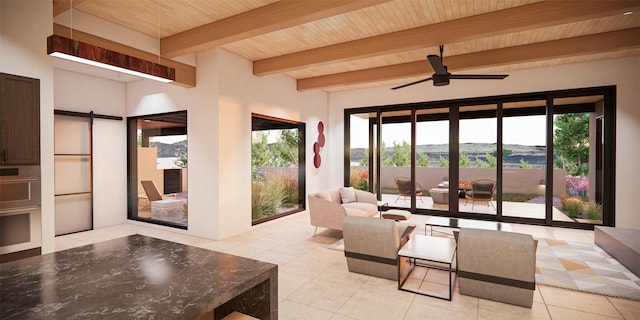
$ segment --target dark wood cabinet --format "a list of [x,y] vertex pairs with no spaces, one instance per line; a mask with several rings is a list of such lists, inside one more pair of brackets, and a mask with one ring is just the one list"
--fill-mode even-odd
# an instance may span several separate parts
[[0,165],[4,166],[17,165],[40,165],[40,83],[38,79],[0,73]]

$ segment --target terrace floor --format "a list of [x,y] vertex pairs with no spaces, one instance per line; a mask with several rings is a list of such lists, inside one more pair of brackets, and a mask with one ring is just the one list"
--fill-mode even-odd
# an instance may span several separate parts
[[[514,202],[503,201],[503,216],[507,216],[538,219],[545,219],[545,205],[540,203]],[[496,214],[494,207],[479,202],[474,205],[465,199],[459,199],[459,211],[469,213]],[[448,211],[449,206],[445,204],[434,203],[432,198],[427,196],[421,196],[416,199],[416,207],[422,209],[428,209]],[[390,194],[382,194],[382,200],[388,203],[390,207],[408,208],[411,206],[410,199],[406,197],[402,197],[398,198],[398,195]],[[553,209],[553,220],[560,221],[575,222],[570,218],[555,207]],[[495,200],[492,204],[496,205]]]
[[[225,240],[217,241],[186,235],[179,230],[173,231],[168,228],[152,227],[143,223],[135,222],[57,237],[55,245],[57,250],[61,250],[138,233],[154,237],[278,264],[279,286],[279,319],[326,319],[341,320],[366,319],[403,320],[424,319],[640,319],[640,302],[632,301],[538,285],[535,290],[533,307],[529,309],[463,295],[456,288],[451,302],[397,290],[397,282],[348,272],[343,252],[331,247],[342,238],[342,232],[320,228],[317,236],[313,237],[314,228],[309,224],[309,214],[305,211],[257,225],[249,231]],[[524,233],[543,238],[593,243],[594,231],[515,224],[511,224],[514,231]],[[410,220],[418,226],[417,232],[423,232],[425,216],[415,215]]]

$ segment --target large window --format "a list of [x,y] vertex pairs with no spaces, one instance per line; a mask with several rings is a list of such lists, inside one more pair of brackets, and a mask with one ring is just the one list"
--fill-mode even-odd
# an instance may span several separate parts
[[[345,184],[374,192],[391,206],[425,214],[589,228],[595,225],[614,225],[615,165],[615,86],[606,87],[579,89],[388,106],[378,106],[345,110]],[[394,183],[397,177],[405,177],[408,181],[408,190],[402,190]]]
[[129,201],[128,217],[132,219],[186,229],[188,220],[188,200],[187,177],[188,164],[187,141],[187,111],[182,112],[148,115],[128,118],[129,180]]
[[264,222],[275,218],[304,210],[305,198],[305,186],[304,171],[305,165],[304,140],[305,132],[303,123],[254,114],[252,114],[252,147],[251,151],[252,159],[252,187],[251,194],[252,220],[253,224]]

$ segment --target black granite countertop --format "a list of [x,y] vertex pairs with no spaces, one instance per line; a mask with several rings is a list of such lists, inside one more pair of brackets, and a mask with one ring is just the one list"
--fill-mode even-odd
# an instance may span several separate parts
[[0,264],[0,319],[193,319],[214,309],[250,288],[269,280],[277,284],[277,265],[140,235],[126,237],[16,261]]

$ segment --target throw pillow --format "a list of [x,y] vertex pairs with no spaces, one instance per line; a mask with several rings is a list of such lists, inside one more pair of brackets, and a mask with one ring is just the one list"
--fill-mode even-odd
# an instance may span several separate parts
[[340,188],[340,194],[342,202],[343,203],[347,203],[356,202],[356,198],[355,191],[353,187],[343,187],[345,188]]
[[316,194],[316,197],[324,200],[331,201],[332,201],[331,195],[327,192],[326,191],[324,192],[320,192]]

